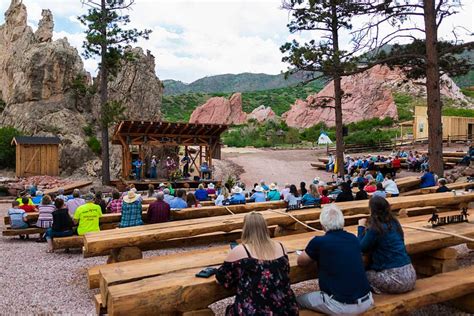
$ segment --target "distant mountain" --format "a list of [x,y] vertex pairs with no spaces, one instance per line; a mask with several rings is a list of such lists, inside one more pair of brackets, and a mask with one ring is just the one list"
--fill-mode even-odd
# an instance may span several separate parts
[[179,81],[171,80],[164,80],[164,95],[177,95],[187,93],[219,93],[242,92],[246,92],[268,90],[288,87],[293,86],[305,80],[306,79],[305,75],[301,73],[290,76],[288,79],[285,79],[283,74],[271,75],[261,73],[257,74],[253,73],[243,73],[239,74],[227,74],[205,77],[188,84]]

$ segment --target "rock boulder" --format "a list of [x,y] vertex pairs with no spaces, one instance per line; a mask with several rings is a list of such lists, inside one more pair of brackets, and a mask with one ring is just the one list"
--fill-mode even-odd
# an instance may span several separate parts
[[266,107],[262,105],[253,110],[248,116],[248,119],[253,119],[261,123],[270,120],[277,118],[275,113],[272,109],[271,107]]
[[213,124],[244,124],[247,120],[247,114],[242,109],[242,98],[241,93],[234,93],[229,100],[223,97],[215,97],[211,98],[205,103],[194,110],[189,121],[190,123]]

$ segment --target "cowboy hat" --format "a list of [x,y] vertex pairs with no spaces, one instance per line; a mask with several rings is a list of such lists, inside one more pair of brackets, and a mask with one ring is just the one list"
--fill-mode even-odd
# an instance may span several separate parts
[[263,188],[260,186],[258,185],[253,189],[257,192],[263,192]]
[[212,183],[209,183],[208,186],[209,189],[214,189],[215,187],[216,186]]
[[232,193],[239,194],[243,192],[243,189],[237,186],[233,188],[232,189]]
[[134,191],[130,190],[127,194],[128,195],[124,196],[123,201],[127,203],[132,203],[136,201],[139,197]]
[[159,187],[166,187],[166,184],[162,183],[161,184],[160,182]]
[[275,183],[271,183],[269,187],[270,190],[276,190],[277,189],[277,185]]

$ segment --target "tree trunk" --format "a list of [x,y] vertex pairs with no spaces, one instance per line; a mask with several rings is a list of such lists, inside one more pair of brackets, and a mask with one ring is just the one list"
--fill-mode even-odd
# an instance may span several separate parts
[[[106,105],[108,101],[108,73],[106,67],[106,58],[107,46],[106,41],[107,35],[107,31],[105,21],[102,29],[103,42],[101,46],[101,55],[100,78],[100,95],[101,117],[101,133],[102,149],[101,153],[102,165],[102,183],[106,185],[110,184],[109,155],[109,145],[108,124],[105,118],[105,111]],[[106,8],[105,0],[101,0],[101,10],[104,21],[107,15]]]
[[424,0],[424,15],[426,39],[426,88],[427,92],[428,136],[429,169],[440,177],[444,175],[444,168],[442,152],[443,148],[442,121],[442,103],[440,95],[440,81],[437,48],[437,28],[436,17],[435,0]]
[[337,5],[333,3],[332,8],[332,31],[334,70],[333,79],[334,83],[335,113],[336,137],[336,158],[338,174],[339,176],[343,177],[345,172],[344,167],[344,152],[343,129],[342,104],[342,96],[343,92],[341,88],[341,79],[340,72],[341,74],[340,63],[340,55],[338,37]]

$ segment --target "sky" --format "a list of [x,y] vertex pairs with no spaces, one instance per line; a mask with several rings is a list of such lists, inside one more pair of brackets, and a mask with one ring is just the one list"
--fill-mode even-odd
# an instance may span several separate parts
[[[149,50],[155,56],[156,72],[160,79],[174,79],[189,83],[200,78],[217,74],[250,72],[257,73],[277,74],[287,69],[287,65],[281,62],[282,55],[278,47],[294,38],[306,40],[317,34],[290,34],[286,26],[289,21],[288,12],[281,9],[281,0],[135,0],[132,10],[128,11],[131,19],[130,27],[152,30],[149,41],[141,40],[137,45]],[[41,9],[51,9],[55,23],[54,39],[65,37],[81,52],[84,38],[82,26],[76,18],[87,11],[87,6],[82,5],[81,0],[22,0],[28,10],[28,23],[35,30],[41,15]],[[454,26],[462,26],[474,32],[474,0],[463,0],[464,7],[458,14],[443,21],[439,37],[452,38],[451,33]],[[87,71],[95,74],[97,70],[97,62],[93,60],[84,60]],[[0,0],[0,11],[5,12],[11,0]],[[0,15],[0,24],[5,19]]]

